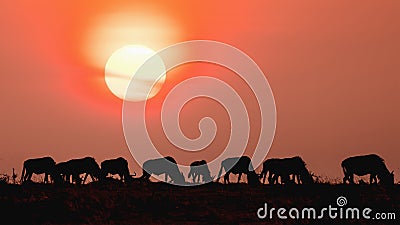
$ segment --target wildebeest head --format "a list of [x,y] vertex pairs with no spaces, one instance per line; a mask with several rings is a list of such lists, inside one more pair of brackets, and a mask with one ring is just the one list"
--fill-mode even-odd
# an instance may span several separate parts
[[381,183],[385,185],[393,185],[394,183],[394,171],[390,172],[392,173],[386,173],[379,175],[378,176],[380,180],[380,184]]
[[209,174],[205,174],[203,178],[205,183],[208,183],[213,181],[215,177],[216,176],[212,176],[208,173]]
[[259,179],[259,175],[254,172],[256,171],[249,171],[247,174],[248,184],[252,186],[255,186],[261,184]]
[[172,178],[174,183],[178,185],[182,185],[186,184],[186,182],[184,176],[182,172],[179,172],[179,175],[172,176],[174,177]]
[[96,160],[92,157],[86,157],[84,158],[83,159],[83,163],[86,170],[86,171],[83,172],[89,173],[95,177],[95,178],[100,179],[101,179],[101,171],[100,167],[97,163]]
[[177,164],[176,160],[172,157],[171,156],[168,156],[164,157],[165,159],[175,164]]

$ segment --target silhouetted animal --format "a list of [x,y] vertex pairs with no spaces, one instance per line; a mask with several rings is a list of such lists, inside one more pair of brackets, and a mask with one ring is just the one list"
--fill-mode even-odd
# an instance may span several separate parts
[[149,180],[149,179],[152,173],[153,174],[158,175],[165,174],[165,179],[166,183],[168,181],[168,177],[170,177],[175,184],[185,184],[185,180],[183,174],[180,172],[175,160],[172,157],[168,156],[167,157],[155,159],[148,160],[143,163],[143,175],[139,178],[142,180]]
[[265,184],[266,176],[268,173],[268,183],[272,184],[273,183],[278,182],[278,178],[281,177],[281,183],[289,182],[290,178],[289,174],[281,174],[281,163],[282,159],[274,158],[270,159],[264,160],[263,167],[262,171],[259,177],[263,179],[262,183]]
[[390,173],[385,164],[383,159],[379,156],[375,154],[371,154],[367,155],[355,156],[344,159],[341,164],[344,173],[343,184],[348,182],[354,184],[354,175],[362,176],[370,174],[370,184],[377,183],[377,179],[379,179],[379,183],[386,184],[394,184],[394,176],[393,171]]
[[75,180],[72,181],[70,180],[72,176],[73,172],[73,168],[70,167],[68,162],[60,162],[55,165],[55,172],[60,178],[63,182],[70,183],[76,182],[77,183],[81,183],[81,181],[80,177],[74,177]]
[[[72,178],[72,182],[74,182],[77,184],[85,183],[86,180],[89,175],[93,181],[94,181],[100,178],[100,173],[101,171],[99,166],[93,157],[86,157],[84,158],[76,159],[72,159],[62,163],[57,164],[56,169],[57,169],[57,173],[61,175],[68,183],[71,182],[71,176]],[[81,174],[85,174],[83,181],[80,177]]]
[[[104,178],[109,174],[118,174],[119,176],[121,181],[128,182],[132,180],[132,178],[129,172],[128,164],[127,160],[121,157],[119,157],[115,159],[104,160],[101,164],[101,172],[102,178]],[[132,175],[135,176],[136,174]]]
[[[195,161],[190,164],[190,170],[188,176],[189,180],[192,176],[193,183],[200,183],[200,178],[202,175],[203,182],[205,182],[207,183],[212,181],[213,179],[210,174],[210,171],[205,160],[200,160],[202,161]],[[196,180],[197,178],[197,182]]]
[[[248,182],[253,184],[255,182],[259,182],[258,177],[256,174],[252,165],[250,158],[246,156],[240,156],[242,157],[238,157],[228,158],[222,161],[217,180],[218,183],[222,173],[223,168],[227,172],[224,176],[224,183],[230,183],[229,177],[230,173],[237,174],[239,174],[237,183],[238,182],[239,183],[242,174],[245,173],[247,176]],[[257,179],[256,180],[252,179],[256,176],[253,175],[256,175]]]
[[172,157],[171,156],[168,156],[164,157],[165,159],[175,164],[177,164],[176,160]]
[[252,186],[260,185],[261,183],[259,179],[259,175],[254,172],[256,171],[250,171],[247,175],[248,183],[251,187]]
[[29,159],[24,161],[23,166],[21,178],[21,183],[28,181],[31,181],[31,178],[34,172],[36,174],[40,174],[44,173],[45,174],[44,183],[48,183],[50,182],[49,177],[54,178],[54,173],[53,175],[54,170],[55,162],[51,157],[41,157],[43,158],[39,158]]
[[[263,169],[260,175],[260,178],[263,178],[263,183],[265,183],[266,174],[269,172],[268,180],[270,184],[277,184],[280,176],[281,180],[281,183],[296,183],[300,184],[301,183],[305,184],[314,183],[311,175],[307,169],[304,161],[298,156],[294,156],[296,157],[278,159],[280,158],[267,159],[263,164]],[[290,175],[292,175],[294,179],[290,180]]]

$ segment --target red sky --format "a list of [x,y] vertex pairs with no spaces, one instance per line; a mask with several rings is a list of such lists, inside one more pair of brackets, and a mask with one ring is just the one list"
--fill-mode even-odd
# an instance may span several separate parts
[[[167,23],[167,30],[159,30],[166,38],[157,42],[154,35],[148,37],[148,43],[139,43],[136,39],[122,41],[127,44],[145,44],[157,50],[171,44],[187,40],[206,39],[220,41],[234,46],[248,54],[260,67],[266,75],[274,94],[277,108],[277,127],[275,139],[269,157],[283,157],[299,155],[307,162],[309,169],[320,175],[334,178],[342,176],[340,161],[351,155],[377,153],[385,159],[389,170],[395,170],[396,178],[399,178],[400,145],[398,139],[400,124],[399,88],[400,17],[398,1],[258,1],[234,3],[230,1],[161,1],[150,3],[134,1],[69,1],[62,3],[51,1],[11,1],[3,3],[0,12],[0,65],[1,71],[0,94],[1,110],[0,173],[10,173],[14,166],[19,174],[24,159],[50,155],[57,161],[92,155],[99,163],[104,159],[122,156],[127,158],[133,170],[139,171],[125,143],[122,129],[121,114],[122,101],[111,94],[104,81],[104,65],[108,56],[97,54],[103,46],[109,46],[114,34],[95,33],[96,27],[101,27],[103,19],[112,15],[125,14],[144,27]],[[222,124],[213,147],[223,145],[226,141],[228,130],[222,126],[227,118],[221,107],[201,99],[183,112],[184,131],[188,136],[197,137],[197,119],[210,113]],[[171,72],[162,94],[179,81],[198,74],[213,72],[215,76],[233,83],[237,81],[233,74],[214,66],[189,65]],[[178,161],[189,161],[193,159],[183,155],[177,157]],[[245,88],[238,87],[238,91],[247,96]],[[255,144],[252,137],[249,149]],[[155,131],[155,136],[161,135],[159,131]],[[250,108],[253,100],[249,96]],[[258,122],[255,115],[253,122]],[[122,38],[116,34],[115,39]]]

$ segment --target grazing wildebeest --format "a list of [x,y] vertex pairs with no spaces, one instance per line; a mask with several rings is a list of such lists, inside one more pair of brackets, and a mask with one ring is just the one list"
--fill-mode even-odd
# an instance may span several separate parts
[[[227,172],[224,176],[224,184],[229,183],[230,183],[229,177],[230,173],[237,174],[239,174],[237,183],[238,182],[239,183],[242,174],[244,173],[247,175],[248,183],[253,185],[255,183],[259,183],[258,175],[255,172],[250,159],[248,156],[240,156],[242,157],[238,157],[228,158],[222,161],[217,180],[218,183],[223,169]],[[255,181],[254,179],[257,175],[257,179]]]
[[[277,184],[280,176],[281,180],[281,183],[296,183],[300,184],[301,183],[305,184],[314,183],[311,175],[307,169],[304,161],[298,156],[287,158],[278,159],[280,158],[267,159],[263,164],[263,169],[260,175],[260,178],[263,178],[263,183],[265,183],[266,174],[269,173],[268,180],[270,184]],[[290,175],[294,176],[292,180],[290,179]]]
[[60,162],[55,165],[55,173],[60,177],[63,182],[69,183],[73,183],[73,182],[77,183],[81,183],[82,180],[81,180],[79,176],[77,177],[73,177],[74,180],[70,180],[73,174],[73,168],[71,168],[68,161],[66,162]]
[[[132,180],[132,178],[129,172],[128,164],[127,160],[121,157],[119,157],[115,159],[104,160],[101,164],[101,176],[104,180],[108,174],[118,174],[120,178],[121,181],[128,182]],[[133,176],[137,175],[135,174],[135,172]]]
[[[202,178],[203,182],[207,183],[212,181],[213,179],[211,176],[210,171],[205,160],[200,160],[202,161],[195,161],[190,164],[190,170],[188,176],[189,180],[192,176],[193,183],[200,183],[200,178],[202,175]],[[197,182],[196,180],[197,178]]]
[[344,159],[341,164],[344,173],[343,184],[348,182],[354,184],[354,175],[362,176],[370,174],[370,184],[377,183],[377,179],[379,179],[379,183],[384,184],[394,184],[394,176],[393,171],[390,173],[385,164],[383,159],[379,156],[375,154],[371,154],[367,155],[355,156]]
[[152,173],[153,174],[158,175],[165,174],[165,179],[166,183],[168,181],[168,177],[170,177],[175,184],[185,184],[185,180],[183,174],[180,172],[175,160],[172,157],[168,156],[167,157],[155,159],[148,160],[143,163],[143,175],[139,178],[142,180],[149,180],[149,179]]
[[21,183],[28,181],[31,181],[31,178],[34,172],[36,174],[40,174],[44,173],[45,174],[44,183],[50,183],[49,176],[53,179],[55,179],[54,172],[55,161],[50,157],[41,157],[43,158],[39,158],[29,159],[24,161],[23,166],[21,178]]
[[268,173],[268,183],[272,184],[273,183],[278,182],[278,178],[280,177],[281,179],[281,183],[284,183],[289,181],[290,179],[290,175],[288,174],[282,174],[280,167],[282,159],[276,158],[272,158],[264,161],[262,171],[259,177],[263,179],[262,183],[265,184],[266,176]]
[[[58,172],[69,184],[72,175],[72,182],[75,182],[77,184],[85,183],[86,180],[89,175],[93,181],[100,178],[100,168],[94,158],[90,157],[86,157],[84,158],[76,159],[72,159],[62,163],[59,163],[57,167],[56,165],[57,170],[57,174]],[[85,174],[83,181],[80,177],[81,174]]]

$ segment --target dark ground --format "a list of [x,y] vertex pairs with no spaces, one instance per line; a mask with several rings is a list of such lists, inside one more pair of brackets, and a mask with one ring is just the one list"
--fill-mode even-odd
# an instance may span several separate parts
[[400,215],[400,185],[385,187],[377,185],[333,185],[325,184],[282,186],[263,185],[258,187],[249,187],[246,183],[225,185],[213,183],[195,187],[179,187],[163,183],[125,184],[111,181],[104,184],[94,182],[86,185],[78,186],[59,186],[39,184],[14,185],[6,184],[0,184],[0,224],[146,224],[150,223],[155,224],[258,224],[262,223],[267,224],[399,224],[399,220],[349,220],[328,219],[327,214],[323,220],[280,220],[275,213],[273,220],[268,218],[262,220],[258,219],[256,212],[266,201],[269,207],[279,207],[293,208],[314,207],[318,210],[329,205],[336,207],[336,199],[340,196],[345,196],[348,201],[347,207],[371,208],[375,212],[395,212],[398,219]]

